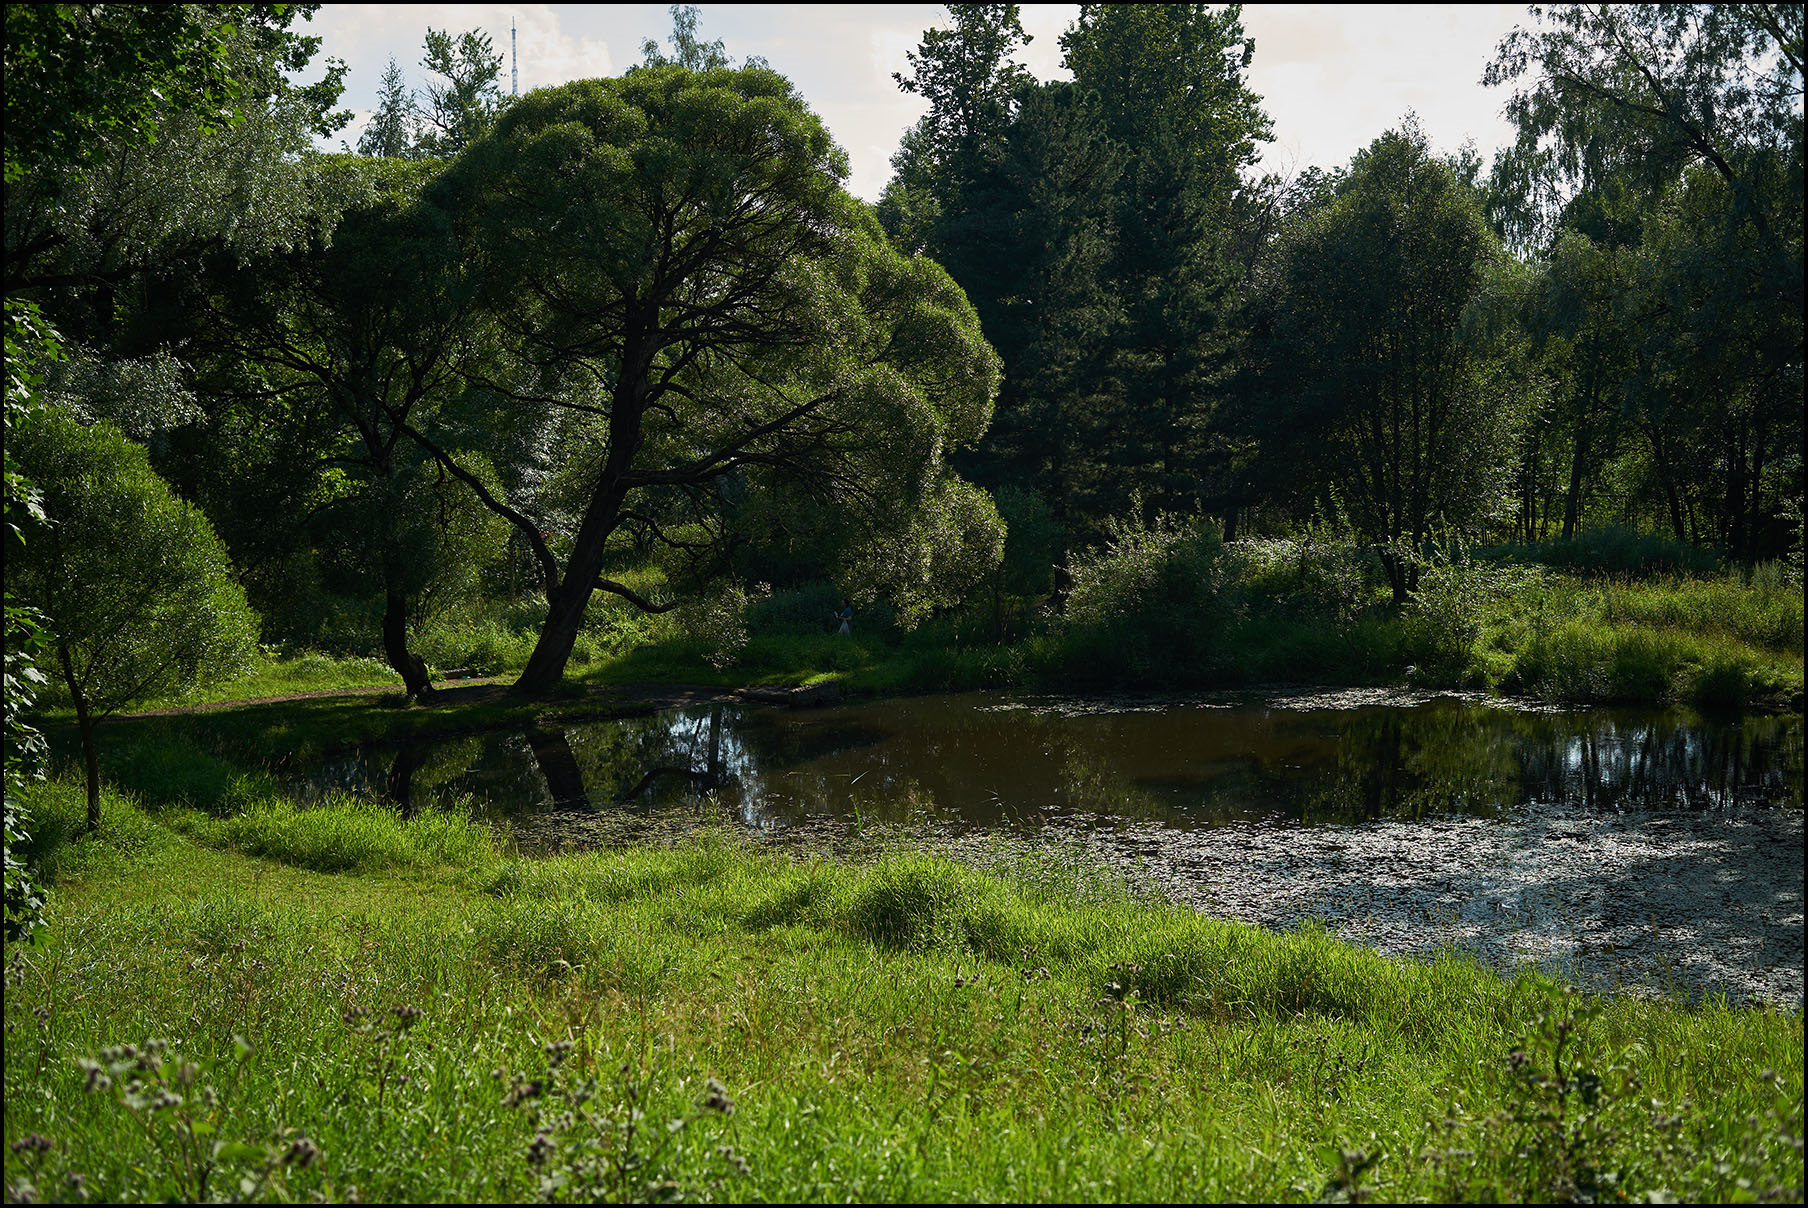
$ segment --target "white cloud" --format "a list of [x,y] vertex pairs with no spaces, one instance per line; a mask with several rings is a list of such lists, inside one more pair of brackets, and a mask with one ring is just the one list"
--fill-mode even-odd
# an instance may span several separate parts
[[[1499,116],[1503,90],[1484,90],[1477,81],[1499,39],[1524,13],[1508,5],[1245,5],[1244,26],[1258,41],[1249,81],[1274,121],[1276,139],[1263,160],[1267,170],[1339,165],[1414,109],[1438,151],[1452,151],[1472,137],[1485,154],[1512,139],[1512,130]],[[893,80],[927,28],[949,22],[940,5],[704,5],[698,31],[706,40],[722,39],[734,59],[757,54],[788,76],[850,157],[850,190],[875,201],[890,175],[889,161],[902,134],[927,108],[921,98],[901,92]],[[425,82],[421,44],[427,24],[454,32],[480,27],[505,56],[502,83],[507,90],[509,20],[518,22],[521,90],[618,73],[639,60],[642,38],[667,38],[671,25],[667,5],[324,5],[309,30],[323,37],[322,54],[344,58],[350,67],[345,103],[359,118],[341,137],[353,143],[372,109],[388,57],[393,54],[416,88]],[[1077,5],[1023,5],[1023,25],[1034,39],[1019,57],[1040,79],[1066,78],[1059,37],[1077,13]]]
[[1274,122],[1276,139],[1263,160],[1267,170],[1287,171],[1311,165],[1338,167],[1386,130],[1397,126],[1409,109],[1415,112],[1436,150],[1450,153],[1472,137],[1484,154],[1512,140],[1512,128],[1498,113],[1506,98],[1502,89],[1484,89],[1478,81],[1500,38],[1524,16],[1524,9],[1513,5],[1247,5],[1243,13],[1244,28],[1257,40],[1249,81]]

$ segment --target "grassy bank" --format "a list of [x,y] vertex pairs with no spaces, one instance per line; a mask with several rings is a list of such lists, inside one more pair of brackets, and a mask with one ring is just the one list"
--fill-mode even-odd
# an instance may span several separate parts
[[1506,980],[1457,960],[1390,961],[1312,930],[1274,936],[1145,901],[1085,865],[1054,854],[987,873],[899,850],[836,864],[763,853],[723,838],[530,862],[507,857],[479,826],[435,814],[412,821],[351,801],[303,813],[267,798],[221,814],[145,808],[110,790],[101,839],[74,839],[80,790],[57,783],[36,792],[36,860],[56,886],[42,942],[10,950],[5,1001],[6,1176],[12,1192],[134,1200],[242,1194],[253,1198],[705,1198],[738,1200],[1143,1199],[1491,1199],[1802,1196],[1802,1021],[1799,1013],[1572,997],[1533,976]]
[[[756,597],[737,618],[720,615],[719,601],[651,618],[610,596],[595,600],[566,672],[575,690],[627,684],[798,685],[833,679],[855,694],[878,695],[1007,687],[1078,691],[1235,687],[1267,683],[1479,688],[1570,704],[1684,704],[1719,712],[1801,709],[1804,683],[1804,616],[1801,572],[1779,562],[1747,570],[1715,570],[1703,552],[1650,538],[1509,547],[1429,565],[1409,603],[1395,605],[1372,552],[1313,539],[1220,542],[1205,530],[1168,527],[1129,535],[1120,547],[1083,562],[1063,612],[1043,598],[987,596],[905,633],[883,606],[861,613],[851,636],[832,633],[837,591],[822,581]],[[513,676],[532,652],[544,614],[543,601],[475,602],[430,624],[414,643],[440,677]],[[298,651],[281,657],[269,651],[238,680],[147,704],[152,707],[398,686],[398,679],[377,657]]]
[[[1030,601],[1016,600],[1003,642],[989,605],[936,619],[905,635],[878,618],[850,638],[811,628],[749,625],[749,638],[732,663],[713,667],[702,643],[675,633],[600,661],[581,674],[590,682],[804,683],[835,678],[853,692],[873,695],[1009,687],[1078,691],[1239,686],[1276,682],[1478,688],[1572,704],[1683,704],[1723,712],[1801,708],[1804,681],[1802,584],[1777,566],[1756,574],[1589,575],[1476,561],[1429,571],[1412,601],[1402,608],[1348,550],[1271,542],[1241,544],[1102,594],[1103,600],[1074,599],[1060,619]],[[1186,553],[1169,550],[1170,562],[1186,562]]]

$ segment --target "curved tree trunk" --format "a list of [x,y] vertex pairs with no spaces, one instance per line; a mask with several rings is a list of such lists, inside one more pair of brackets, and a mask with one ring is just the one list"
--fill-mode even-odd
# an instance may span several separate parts
[[407,693],[412,697],[425,699],[433,690],[429,673],[423,659],[408,648],[406,626],[407,612],[405,595],[394,583],[394,578],[390,575],[390,586],[386,589],[385,608],[382,626],[385,655],[390,665],[403,679]]
[[548,591],[549,604],[547,617],[533,651],[519,678],[509,690],[511,695],[523,697],[540,697],[551,693],[559,684],[583,622],[590,592],[586,590],[572,591],[561,588]]

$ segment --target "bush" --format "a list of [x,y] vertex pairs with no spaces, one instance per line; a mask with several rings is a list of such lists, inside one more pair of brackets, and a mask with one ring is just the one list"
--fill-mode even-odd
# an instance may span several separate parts
[[747,613],[747,624],[755,634],[795,634],[799,635],[832,634],[836,628],[834,614],[841,605],[842,595],[831,582],[818,580],[774,593],[750,603]]
[[1228,574],[1234,583],[1235,607],[1240,616],[1284,614],[1294,618],[1328,623],[1340,629],[1349,625],[1369,602],[1382,581],[1380,561],[1372,550],[1344,542],[1327,541],[1310,532],[1298,538],[1244,540],[1227,544]]
[[1216,646],[1230,611],[1221,595],[1225,580],[1224,545],[1214,529],[1162,516],[1151,526],[1112,523],[1108,548],[1078,557],[1071,568],[1073,584],[1065,613],[1072,657],[1101,678],[1169,682],[1210,671],[1223,665]]

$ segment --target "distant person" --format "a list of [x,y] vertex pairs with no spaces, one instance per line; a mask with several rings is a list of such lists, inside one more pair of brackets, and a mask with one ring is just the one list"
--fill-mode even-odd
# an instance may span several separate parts
[[834,614],[839,623],[838,634],[851,634],[851,622],[855,613],[850,602],[844,599],[841,608]]

